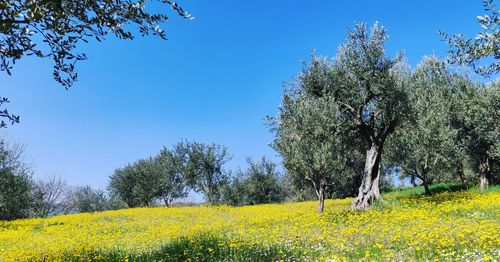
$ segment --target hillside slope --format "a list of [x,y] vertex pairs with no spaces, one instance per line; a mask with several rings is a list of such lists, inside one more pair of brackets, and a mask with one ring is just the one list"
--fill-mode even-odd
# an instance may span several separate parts
[[386,195],[389,204],[358,213],[347,210],[352,199],[327,200],[324,214],[316,214],[316,202],[250,206],[236,208],[223,206],[217,207],[138,208],[89,214],[64,215],[45,219],[27,219],[0,223],[0,261],[44,261],[65,260],[79,261],[86,260],[111,261],[192,260],[261,261],[344,260],[428,260],[448,258],[462,260],[487,260],[500,257],[500,191],[483,193],[471,192],[442,193],[429,197],[392,193]]

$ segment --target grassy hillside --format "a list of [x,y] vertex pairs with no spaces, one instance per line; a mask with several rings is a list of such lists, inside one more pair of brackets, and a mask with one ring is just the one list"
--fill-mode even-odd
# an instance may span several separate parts
[[237,261],[281,261],[342,260],[430,260],[447,258],[451,260],[488,260],[500,257],[500,191],[498,187],[484,193],[472,191],[454,193],[445,191],[430,197],[422,196],[415,190],[396,191],[385,194],[388,205],[375,207],[371,210],[359,213],[348,211],[351,199],[327,200],[324,214],[316,214],[316,202],[251,206],[235,208],[222,206],[216,207],[139,208],[90,214],[65,215],[46,219],[30,219],[7,222],[0,222],[0,256],[2,261],[52,261],[56,260],[85,261],[91,260],[106,261],[149,261],[153,260],[172,261],[210,261],[214,260]]

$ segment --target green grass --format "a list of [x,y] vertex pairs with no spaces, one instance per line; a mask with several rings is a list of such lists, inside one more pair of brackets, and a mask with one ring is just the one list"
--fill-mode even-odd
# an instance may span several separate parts
[[[439,183],[437,184],[433,184],[429,186],[431,194],[436,194],[444,192],[460,192],[464,191],[471,192],[480,192],[481,190],[477,187],[473,186],[468,188],[458,183]],[[419,186],[415,187],[410,187],[398,188],[387,191],[382,193],[382,197],[394,198],[401,197],[416,196],[425,195],[425,191],[423,186]],[[496,192],[500,191],[500,185],[494,185],[484,189],[484,192]]]

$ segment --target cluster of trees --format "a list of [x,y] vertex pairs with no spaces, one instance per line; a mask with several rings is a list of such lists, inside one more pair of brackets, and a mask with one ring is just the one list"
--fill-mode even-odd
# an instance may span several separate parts
[[217,204],[240,205],[280,202],[284,200],[284,192],[282,188],[280,175],[276,170],[276,164],[264,158],[259,163],[248,159],[249,168],[244,172],[239,171],[233,176],[230,171],[223,167],[231,158],[227,148],[219,145],[196,142],[181,142],[169,149],[164,147],[157,156],[139,160],[122,168],[116,170],[110,178],[109,188],[112,194],[123,200],[129,207],[148,206],[154,205],[161,201],[167,206],[171,206],[174,200],[186,197],[190,190],[203,194],[207,204]]
[[366,209],[374,201],[380,199],[380,179],[385,172],[400,170],[403,177],[408,177],[413,182],[419,179],[425,188],[426,193],[430,193],[428,185],[436,181],[448,181],[458,177],[465,183],[465,171],[469,166],[479,174],[481,188],[498,179],[500,136],[500,82],[496,81],[485,84],[473,81],[465,74],[451,71],[444,62],[435,57],[425,57],[414,70],[405,61],[403,53],[393,58],[386,57],[384,45],[388,37],[385,29],[377,24],[369,30],[365,24],[358,24],[354,30],[348,32],[347,42],[339,47],[337,55],[333,58],[319,57],[313,54],[309,63],[304,64],[303,70],[293,82],[287,85],[278,116],[269,119],[276,136],[274,147],[282,155],[285,168],[294,179],[310,185],[316,193],[319,201],[319,212],[323,210],[326,189],[330,187],[355,183],[359,186],[357,198],[352,203],[353,209]]
[[12,145],[8,144],[4,139],[0,139],[0,220],[10,220],[19,218],[34,217],[46,217],[61,214],[80,212],[92,212],[122,208],[126,206],[122,201],[114,197],[111,197],[102,190],[94,189],[89,186],[71,187],[63,180],[54,176],[48,178],[43,180],[34,180],[30,166],[24,158],[23,147],[16,144]]
[[[9,146],[2,138],[0,145],[0,220],[9,220],[30,217],[47,217],[62,214],[86,212],[94,212],[132,207],[139,207],[160,205],[171,206],[175,200],[185,198],[191,190],[200,193],[204,196],[206,204],[213,205],[222,204],[236,206],[272,203],[300,200],[309,200],[314,198],[314,192],[291,176],[279,172],[277,164],[264,157],[258,161],[247,158],[248,168],[232,172],[224,167],[231,158],[227,148],[220,145],[195,142],[180,142],[170,149],[165,147],[155,156],[138,160],[114,171],[110,178],[108,190],[93,189],[89,186],[71,187],[63,180],[54,176],[40,180],[34,180],[30,166],[24,160],[22,146]],[[347,191],[341,186],[324,191],[325,197],[334,197],[350,195],[354,188],[352,184]]]
[[228,179],[228,173],[223,169],[223,165],[230,159],[227,148],[219,145],[194,142],[180,142],[171,149],[163,148],[157,156],[146,159],[141,159],[122,168],[116,170],[110,178],[110,189],[112,193],[118,196],[131,207],[154,205],[156,200],[161,199],[165,205],[170,206],[173,200],[186,197],[189,189],[203,194],[208,204],[220,203],[221,189]]
[[247,160],[248,168],[244,171],[239,170],[222,189],[222,203],[235,206],[283,202],[291,194],[286,191],[285,181],[282,175],[277,170],[277,165],[273,162],[263,157],[260,161],[256,162],[248,158]]

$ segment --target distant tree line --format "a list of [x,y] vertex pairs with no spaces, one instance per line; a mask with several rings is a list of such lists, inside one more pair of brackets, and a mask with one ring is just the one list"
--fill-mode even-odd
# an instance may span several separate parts
[[0,220],[8,220],[31,217],[46,217],[63,214],[86,212],[94,212],[124,208],[164,205],[168,207],[173,205],[175,201],[187,197],[189,190],[203,194],[206,204],[213,205],[223,204],[235,206],[283,202],[286,196],[283,176],[276,170],[277,165],[265,158],[257,162],[248,159],[248,170],[238,171],[234,175],[224,166],[231,158],[227,148],[221,145],[185,141],[174,145],[171,149],[164,147],[156,156],[140,159],[115,170],[110,179],[107,191],[93,188],[89,186],[71,187],[63,180],[54,176],[40,180],[33,179],[32,171],[23,158],[23,147],[9,145],[0,138]]
[[117,196],[125,202],[129,207],[150,206],[162,201],[165,206],[171,206],[174,200],[186,197],[191,190],[202,194],[207,204],[224,204],[237,206],[242,205],[283,202],[285,196],[282,184],[282,178],[276,170],[276,164],[264,158],[259,162],[254,162],[250,159],[247,160],[249,167],[245,172],[237,171],[234,176],[224,166],[231,158],[227,148],[220,145],[186,141],[176,144],[171,149],[163,148],[158,155],[145,159],[141,159],[122,168],[116,170],[110,178],[109,188],[112,194]]
[[120,200],[114,197],[110,197],[105,191],[91,188],[90,186],[74,187],[69,186],[64,180],[53,176],[46,179],[38,180],[33,180],[33,173],[30,166],[24,158],[24,150],[22,146],[16,144],[10,145],[4,139],[0,139],[0,220],[11,220],[20,218],[35,217],[47,217],[60,214],[87,212],[92,212],[123,208],[127,206]]

